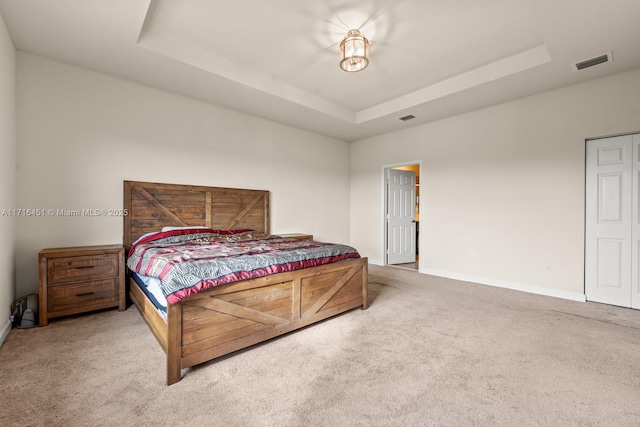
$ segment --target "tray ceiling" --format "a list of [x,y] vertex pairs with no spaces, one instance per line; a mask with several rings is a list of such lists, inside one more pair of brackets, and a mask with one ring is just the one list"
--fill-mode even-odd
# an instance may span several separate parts
[[[482,0],[432,0],[360,1],[238,0],[231,2],[204,0],[27,0],[0,0],[0,12],[18,49],[167,90],[326,135],[350,141],[382,133],[640,66],[640,51],[636,48],[640,35],[640,3],[636,0],[616,0],[614,4],[597,0]],[[370,66],[359,73],[346,73],[338,67],[338,45],[349,29],[358,28],[371,42]],[[612,61],[577,72],[573,63],[611,52]],[[398,118],[410,114],[417,118],[405,123]]]

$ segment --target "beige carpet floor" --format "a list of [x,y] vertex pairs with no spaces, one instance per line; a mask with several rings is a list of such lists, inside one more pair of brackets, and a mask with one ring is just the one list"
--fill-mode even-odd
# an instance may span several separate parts
[[122,312],[111,310],[51,322],[48,327],[11,331],[0,351],[0,425],[5,426],[443,426],[499,425],[510,426],[636,426],[640,425],[640,311],[592,303],[580,303],[433,277],[397,268],[370,266],[370,309],[351,312],[186,372],[182,381],[170,387],[165,386],[164,354],[134,307]]

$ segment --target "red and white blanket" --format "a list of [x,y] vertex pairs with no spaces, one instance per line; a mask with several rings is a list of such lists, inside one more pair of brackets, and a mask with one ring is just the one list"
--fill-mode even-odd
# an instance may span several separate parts
[[339,244],[303,241],[258,233],[251,230],[213,230],[201,229],[184,229],[153,233],[140,239],[133,244],[129,252],[127,264],[130,270],[144,276],[156,277],[160,280],[162,290],[170,305],[190,295],[212,286],[330,263],[352,258],[361,258],[353,247]]

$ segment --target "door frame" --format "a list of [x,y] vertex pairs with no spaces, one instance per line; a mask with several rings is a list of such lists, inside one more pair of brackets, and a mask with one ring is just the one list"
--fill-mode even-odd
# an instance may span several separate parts
[[[388,245],[387,222],[386,217],[388,210],[388,189],[386,181],[387,170],[402,166],[417,165],[419,171],[418,176],[422,176],[423,172],[422,164],[422,160],[413,160],[390,164],[382,165],[381,170],[382,206],[382,211],[381,215],[382,221],[382,239],[383,243],[382,248],[382,258],[384,266],[390,265],[388,262]],[[420,216],[422,219],[423,211],[422,205],[423,199],[422,194],[420,195],[418,206]],[[418,234],[418,243],[417,241],[418,249],[422,247],[419,241],[423,233]]]

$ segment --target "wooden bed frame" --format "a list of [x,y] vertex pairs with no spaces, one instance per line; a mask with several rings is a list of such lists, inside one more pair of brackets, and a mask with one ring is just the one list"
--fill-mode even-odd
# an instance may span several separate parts
[[[168,306],[166,322],[134,280],[129,277],[130,297],[166,354],[167,386],[180,381],[184,369],[284,334],[358,307],[367,309],[367,258],[361,258],[212,287]],[[136,239],[147,232],[160,231],[163,226],[206,226],[216,229],[249,229],[269,233],[269,191],[124,181],[124,207],[127,213],[124,218],[124,245],[126,253]]]

